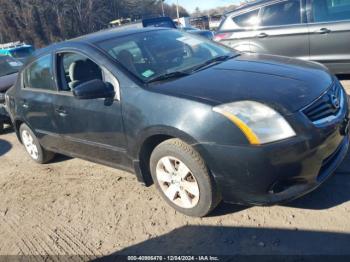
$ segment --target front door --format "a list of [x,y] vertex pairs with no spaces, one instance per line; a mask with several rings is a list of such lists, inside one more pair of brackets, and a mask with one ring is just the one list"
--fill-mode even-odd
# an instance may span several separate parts
[[[63,140],[59,148],[70,154],[80,156],[86,159],[107,164],[118,165],[125,161],[126,149],[126,140],[124,132],[119,95],[119,84],[116,78],[107,70],[101,67],[85,55],[74,52],[62,52],[57,55],[57,71],[59,87],[60,90],[55,101],[54,109],[57,116],[61,135]],[[116,90],[117,96],[113,99],[99,99],[79,100],[73,96],[73,90],[81,84],[94,79],[99,79],[111,83]]]
[[306,60],[309,60],[309,48],[308,27],[304,20],[304,12],[302,6],[303,1],[297,0],[291,0],[287,1],[282,1],[268,5],[262,8],[259,15],[259,26],[255,32],[255,37],[250,41],[251,49],[254,52],[286,56],[294,57]]

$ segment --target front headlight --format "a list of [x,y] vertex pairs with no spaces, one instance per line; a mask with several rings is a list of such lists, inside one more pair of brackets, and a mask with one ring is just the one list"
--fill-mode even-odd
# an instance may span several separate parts
[[297,135],[287,121],[277,112],[271,108],[261,103],[253,101],[239,101],[214,107],[212,110],[223,115],[237,125],[245,135],[251,144],[259,145],[277,141],[292,137]]

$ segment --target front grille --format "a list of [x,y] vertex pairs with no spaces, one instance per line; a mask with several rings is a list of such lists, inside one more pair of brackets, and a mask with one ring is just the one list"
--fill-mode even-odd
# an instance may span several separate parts
[[332,86],[325,94],[312,104],[302,111],[312,122],[316,122],[331,116],[336,116],[341,109],[343,101],[343,97],[341,85],[336,81]]

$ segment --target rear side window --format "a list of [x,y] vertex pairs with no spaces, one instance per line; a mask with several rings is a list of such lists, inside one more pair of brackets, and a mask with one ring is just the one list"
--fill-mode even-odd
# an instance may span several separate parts
[[300,24],[301,22],[301,9],[300,2],[299,0],[295,0],[293,1],[287,1],[271,5],[264,8],[263,13],[261,20],[261,25],[264,26],[278,26],[283,25]]
[[250,27],[257,26],[259,23],[259,9],[246,13],[242,14],[232,18],[235,23],[240,27]]
[[314,21],[315,22],[330,22],[335,21],[350,20],[350,0],[312,0],[312,10]]
[[52,58],[51,54],[40,58],[25,69],[23,74],[24,78],[24,87],[27,88],[47,90],[56,90],[53,80],[52,67]]

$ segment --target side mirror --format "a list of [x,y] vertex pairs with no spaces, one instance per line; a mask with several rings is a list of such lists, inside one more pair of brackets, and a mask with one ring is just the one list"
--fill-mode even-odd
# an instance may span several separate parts
[[81,84],[75,87],[73,91],[74,96],[78,99],[83,100],[91,99],[104,98],[114,98],[116,94],[114,88],[110,83],[106,83],[99,79],[95,79]]

